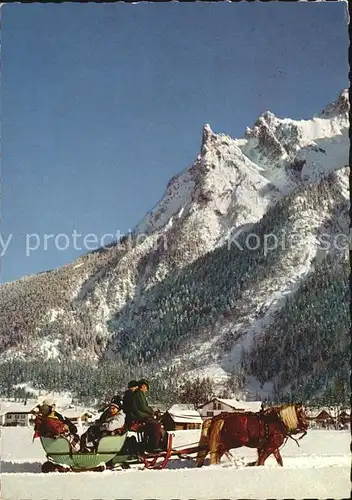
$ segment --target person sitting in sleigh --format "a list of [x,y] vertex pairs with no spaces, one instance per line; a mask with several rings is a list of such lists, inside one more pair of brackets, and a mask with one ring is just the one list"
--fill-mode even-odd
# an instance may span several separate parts
[[108,406],[104,411],[97,422],[88,428],[88,429],[81,437],[81,452],[93,452],[97,450],[99,442],[102,437],[111,435],[122,434],[128,430],[125,427],[125,415],[121,408],[122,404],[121,400],[119,396],[115,396],[110,402]]
[[33,441],[37,437],[44,437],[54,439],[61,437],[65,438],[70,444],[74,451],[79,451],[80,447],[80,439],[78,435],[76,426],[68,419],[56,411],[56,404],[54,400],[50,399],[45,399],[42,404],[37,406],[37,415],[35,420]]
[[155,411],[149,405],[145,394],[149,391],[149,381],[146,379],[141,379],[138,383],[138,389],[133,394],[132,403],[131,422],[138,423],[143,426],[143,430],[147,438],[146,451],[152,453],[162,451],[166,449],[166,443],[167,435],[158,419],[160,416],[160,411]]

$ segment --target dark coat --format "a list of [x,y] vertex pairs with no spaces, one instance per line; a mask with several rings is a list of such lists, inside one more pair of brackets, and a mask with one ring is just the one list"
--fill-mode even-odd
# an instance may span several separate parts
[[133,399],[134,391],[133,391],[129,389],[125,391],[123,398],[123,410],[126,415],[126,420],[131,421],[132,420],[131,416],[133,412]]
[[144,392],[138,389],[133,393],[132,402],[132,410],[131,414],[132,420],[139,421],[143,421],[153,418],[154,414],[153,409],[149,406]]

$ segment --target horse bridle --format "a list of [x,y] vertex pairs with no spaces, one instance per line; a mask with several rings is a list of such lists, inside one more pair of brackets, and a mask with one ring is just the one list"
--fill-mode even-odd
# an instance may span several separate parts
[[[295,434],[299,434],[301,431],[302,435],[300,437],[296,438],[293,437],[291,432],[287,432],[287,438],[290,438],[295,441],[298,447],[299,447],[299,443],[298,441],[302,439],[307,433],[307,430],[300,421],[300,419],[299,417],[302,410],[302,408],[301,408],[297,417],[298,423],[301,425],[297,426],[297,430],[292,433]],[[286,426],[279,415],[278,415],[281,421],[287,430],[287,428]],[[297,407],[296,410],[297,412]]]
[[299,440],[303,438],[307,433],[307,422],[305,422],[305,426],[303,422],[301,422],[300,418],[303,411],[303,409],[301,406],[298,415],[298,423],[300,424],[297,429],[299,434],[299,432],[302,432],[302,435],[298,438]]

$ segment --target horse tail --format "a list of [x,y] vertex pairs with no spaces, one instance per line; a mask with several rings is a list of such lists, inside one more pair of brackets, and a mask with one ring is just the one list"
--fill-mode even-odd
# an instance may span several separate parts
[[212,419],[207,419],[209,420],[204,421],[202,425],[200,441],[199,442],[199,450],[197,456],[197,467],[202,467],[204,463],[205,458],[209,451],[209,437],[211,429],[212,423]]
[[211,429],[209,440],[210,460],[210,464],[218,464],[220,461],[219,449],[221,432],[224,424],[224,418],[219,418],[215,420]]

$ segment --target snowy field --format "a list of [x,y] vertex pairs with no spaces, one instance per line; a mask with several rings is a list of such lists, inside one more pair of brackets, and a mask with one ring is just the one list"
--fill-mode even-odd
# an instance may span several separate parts
[[[73,473],[58,473],[44,474],[40,472],[45,456],[38,439],[32,444],[33,429],[28,428],[1,428],[1,500],[104,500],[131,499],[135,500],[156,499],[268,499],[349,498],[350,488],[350,431],[333,431],[311,430],[298,447],[294,441],[289,440],[281,452],[284,463],[284,468],[277,467],[275,459],[269,458],[264,467],[245,467],[245,463],[255,459],[255,451],[244,448],[232,451],[233,458],[230,462],[225,457],[220,465],[196,469],[194,460],[175,460],[169,462],[167,469],[160,471],[137,470]],[[198,443],[199,431],[179,431],[175,433],[175,448]]]

